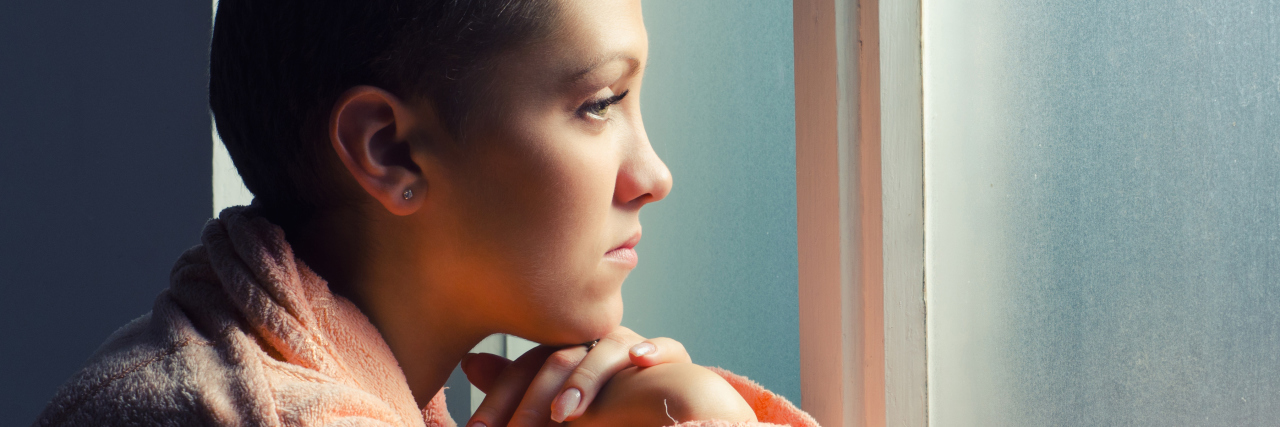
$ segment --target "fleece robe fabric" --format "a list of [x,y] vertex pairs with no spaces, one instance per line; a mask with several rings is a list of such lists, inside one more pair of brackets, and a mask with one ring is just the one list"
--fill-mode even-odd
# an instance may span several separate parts
[[[325,281],[294,257],[281,229],[262,218],[253,207],[228,208],[205,226],[200,244],[183,254],[172,270],[170,287],[158,296],[152,311],[114,332],[89,360],[87,366],[65,383],[35,423],[39,426],[178,426],[201,425],[256,426],[455,426],[447,412],[442,389],[424,406],[418,406],[392,353],[370,321],[349,301],[330,292]],[[768,425],[817,426],[812,418],[781,397],[740,376],[716,368],[753,407],[761,423],[732,424],[714,420],[679,423],[681,427],[741,425],[760,426]]]

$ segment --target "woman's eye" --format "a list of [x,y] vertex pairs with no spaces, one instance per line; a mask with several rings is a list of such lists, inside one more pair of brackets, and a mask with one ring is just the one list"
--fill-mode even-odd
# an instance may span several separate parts
[[621,101],[629,92],[629,90],[620,94],[599,100],[589,101],[580,108],[579,113],[592,116],[596,119],[605,119],[611,106]]

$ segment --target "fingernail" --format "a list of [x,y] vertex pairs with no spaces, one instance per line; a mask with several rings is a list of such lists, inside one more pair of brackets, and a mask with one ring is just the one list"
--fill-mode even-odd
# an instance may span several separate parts
[[477,421],[470,424],[469,427],[486,427],[488,426],[484,423],[480,421]]
[[576,410],[581,400],[581,391],[572,387],[565,390],[557,399],[553,404],[552,413],[552,419],[556,422],[562,422]]
[[630,350],[631,355],[635,357],[641,357],[645,355],[649,354],[655,351],[656,347],[652,344],[647,342],[643,342],[634,346]]

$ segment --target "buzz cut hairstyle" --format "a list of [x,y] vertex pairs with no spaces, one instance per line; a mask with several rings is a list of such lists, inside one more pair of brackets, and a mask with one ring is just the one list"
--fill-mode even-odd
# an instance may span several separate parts
[[217,7],[210,50],[209,104],[218,132],[246,186],[273,220],[284,222],[304,220],[315,212],[352,202],[354,181],[346,177],[328,139],[328,119],[334,103],[346,90],[363,84],[378,87],[406,100],[431,102],[447,130],[458,140],[472,121],[479,97],[489,78],[487,71],[498,54],[544,38],[556,26],[559,0],[221,0]]

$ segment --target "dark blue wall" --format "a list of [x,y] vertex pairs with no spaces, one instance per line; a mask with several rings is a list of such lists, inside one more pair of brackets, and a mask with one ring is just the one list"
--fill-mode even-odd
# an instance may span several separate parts
[[197,243],[202,224],[211,215],[210,122],[207,110],[207,45],[210,23],[210,3],[143,0],[124,2],[88,2],[9,0],[0,13],[0,290],[0,426],[29,424],[63,381],[73,374],[106,336],[133,318],[148,311],[156,294],[167,285],[169,268],[182,251]]

